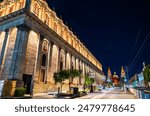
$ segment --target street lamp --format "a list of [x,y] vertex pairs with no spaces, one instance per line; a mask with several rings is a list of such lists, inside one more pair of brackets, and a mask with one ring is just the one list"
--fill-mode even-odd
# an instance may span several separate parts
[[124,80],[125,82],[126,90],[128,90],[128,83],[129,79],[128,70],[128,66],[125,66],[125,74],[126,72]]
[[104,76],[102,77],[103,85],[103,89],[105,89],[105,86],[106,76]]
[[108,77],[107,82],[109,89],[110,87],[111,79]]

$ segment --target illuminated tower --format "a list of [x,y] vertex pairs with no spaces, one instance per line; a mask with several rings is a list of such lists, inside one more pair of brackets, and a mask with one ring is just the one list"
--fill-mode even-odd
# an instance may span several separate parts
[[112,77],[112,75],[110,67],[108,67],[108,71],[107,75],[110,80]]
[[121,68],[121,78],[125,77],[125,71],[123,65]]

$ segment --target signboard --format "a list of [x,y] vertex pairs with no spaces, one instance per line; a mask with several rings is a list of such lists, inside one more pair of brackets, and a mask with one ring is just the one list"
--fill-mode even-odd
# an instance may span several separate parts
[[2,95],[4,84],[4,80],[3,80],[1,81],[0,82],[0,98]]

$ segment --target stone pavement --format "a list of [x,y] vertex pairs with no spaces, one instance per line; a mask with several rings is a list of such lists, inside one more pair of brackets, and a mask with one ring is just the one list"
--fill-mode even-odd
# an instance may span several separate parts
[[57,93],[54,92],[52,93],[43,93],[35,94],[32,99],[56,99],[55,94]]
[[[78,98],[75,99],[137,99],[133,94],[129,92],[123,91],[121,89],[117,88],[106,88],[105,90],[99,91],[93,93],[89,93],[88,95]],[[40,93],[42,94],[38,94],[34,95],[33,99],[59,99],[55,97],[55,94],[57,93]]]
[[84,96],[76,99],[137,99],[133,94],[129,92],[123,91],[121,89],[117,88],[110,88],[112,89],[108,89],[98,92],[90,93],[86,96]]

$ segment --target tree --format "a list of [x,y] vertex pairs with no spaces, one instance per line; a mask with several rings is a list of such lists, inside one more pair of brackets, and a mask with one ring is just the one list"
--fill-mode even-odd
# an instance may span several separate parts
[[82,72],[83,71],[77,70],[62,70],[56,73],[54,73],[54,77],[55,83],[60,83],[61,85],[61,93],[62,91],[63,82],[68,79],[69,79],[69,89],[70,91],[71,84],[72,84],[75,77],[79,77]]
[[81,75],[82,71],[80,70],[69,70],[69,89],[70,91],[71,84],[72,84],[75,77],[79,77]]
[[93,79],[95,78],[91,78],[87,75],[86,74],[85,78],[84,91],[85,89],[85,88],[93,84],[95,80]]
[[68,70],[62,70],[56,73],[54,73],[54,77],[55,83],[60,83],[61,85],[61,93],[62,91],[63,82],[67,79],[69,79],[70,74]]
[[144,70],[143,72],[144,78],[144,79],[146,82],[150,82],[150,65],[147,65]]

